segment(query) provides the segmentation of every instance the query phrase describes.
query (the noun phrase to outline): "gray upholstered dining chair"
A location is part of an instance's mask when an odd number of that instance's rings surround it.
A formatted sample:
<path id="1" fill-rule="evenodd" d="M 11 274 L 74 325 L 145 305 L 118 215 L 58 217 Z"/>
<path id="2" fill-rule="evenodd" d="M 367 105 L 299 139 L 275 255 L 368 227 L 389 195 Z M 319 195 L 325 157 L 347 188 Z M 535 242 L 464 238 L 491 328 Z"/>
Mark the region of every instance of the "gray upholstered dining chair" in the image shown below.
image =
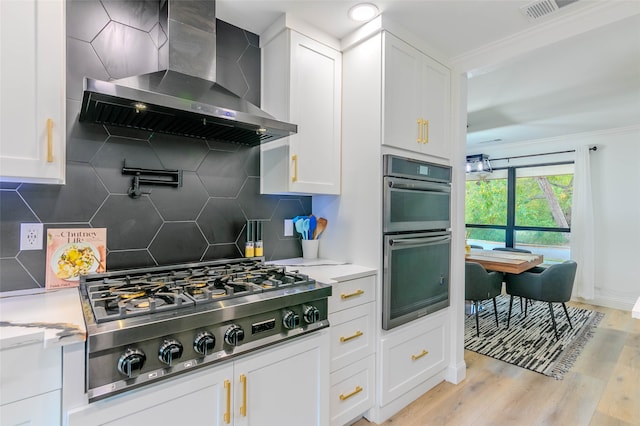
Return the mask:
<path id="1" fill-rule="evenodd" d="M 491 299 L 493 300 L 496 325 L 499 328 L 498 319 L 497 304 L 495 298 L 501 293 L 502 289 L 503 274 L 498 272 L 487 272 L 483 266 L 478 263 L 472 262 L 465 262 L 465 300 L 473 301 L 475 313 L 476 327 L 477 331 L 475 335 L 479 336 L 479 304 L 478 302 Z"/>
<path id="2" fill-rule="evenodd" d="M 552 303 L 561 303 L 568 321 L 570 328 L 573 328 L 571 322 L 565 303 L 570 300 L 574 283 L 577 267 L 577 262 L 570 260 L 559 264 L 555 264 L 545 268 L 537 268 L 518 274 L 506 274 L 505 278 L 506 284 L 506 292 L 511 296 L 510 300 L 507 327 L 508 329 L 512 310 L 513 297 L 518 296 L 528 299 L 539 301 L 547 302 L 549 307 L 554 332 L 557 339 L 558 335 Z M 525 303 L 525 317 L 527 312 L 527 306 Z"/>

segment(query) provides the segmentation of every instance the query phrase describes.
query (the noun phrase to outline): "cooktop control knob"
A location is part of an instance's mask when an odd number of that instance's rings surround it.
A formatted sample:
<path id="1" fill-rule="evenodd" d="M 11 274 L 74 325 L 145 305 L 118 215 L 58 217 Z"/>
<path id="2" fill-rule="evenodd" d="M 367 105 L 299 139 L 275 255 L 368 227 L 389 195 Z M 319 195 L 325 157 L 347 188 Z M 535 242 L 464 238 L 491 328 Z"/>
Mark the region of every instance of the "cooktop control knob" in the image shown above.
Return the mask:
<path id="1" fill-rule="evenodd" d="M 225 342 L 230 345 L 236 346 L 240 344 L 243 339 L 244 341 L 244 331 L 239 325 L 233 324 L 225 331 L 224 338 Z"/>
<path id="2" fill-rule="evenodd" d="M 212 333 L 207 331 L 203 331 L 196 335 L 194 342 L 194 349 L 196 352 L 205 356 L 212 352 L 215 346 L 215 338 Z"/>
<path id="3" fill-rule="evenodd" d="M 320 317 L 320 313 L 318 309 L 316 307 L 312 306 L 305 306 L 303 315 L 305 322 L 309 323 L 310 324 L 319 321 Z"/>
<path id="4" fill-rule="evenodd" d="M 294 312 L 290 310 L 288 310 L 284 312 L 283 319 L 283 326 L 287 329 L 292 329 L 296 328 L 300 326 L 300 316 Z"/>
<path id="5" fill-rule="evenodd" d="M 167 365 L 171 366 L 173 361 L 179 359 L 182 355 L 183 351 L 183 347 L 181 343 L 174 339 L 165 339 L 159 350 L 159 360 Z"/>
<path id="6" fill-rule="evenodd" d="M 127 349 L 119 358 L 117 367 L 119 372 L 126 376 L 130 378 L 135 374 L 141 371 L 144 364 L 146 360 L 146 355 L 141 350 L 135 349 Z"/>

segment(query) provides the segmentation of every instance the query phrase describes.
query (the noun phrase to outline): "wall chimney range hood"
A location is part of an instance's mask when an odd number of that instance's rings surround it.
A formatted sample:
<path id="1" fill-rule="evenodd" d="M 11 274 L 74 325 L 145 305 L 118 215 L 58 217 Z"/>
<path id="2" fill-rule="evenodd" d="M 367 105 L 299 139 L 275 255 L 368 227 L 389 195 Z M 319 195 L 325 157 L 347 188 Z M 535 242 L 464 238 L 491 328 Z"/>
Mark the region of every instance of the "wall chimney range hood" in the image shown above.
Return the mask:
<path id="1" fill-rule="evenodd" d="M 280 121 L 215 82 L 216 64 L 216 31 L 215 2 L 211 0 L 195 1 L 176 0 L 160 2 L 160 25 L 168 34 L 168 41 L 160 50 L 159 55 L 161 62 L 167 63 L 166 70 L 110 81 L 103 81 L 85 77 L 83 98 L 79 121 L 125 127 L 189 137 L 224 141 L 253 146 L 297 133 L 297 125 Z"/>

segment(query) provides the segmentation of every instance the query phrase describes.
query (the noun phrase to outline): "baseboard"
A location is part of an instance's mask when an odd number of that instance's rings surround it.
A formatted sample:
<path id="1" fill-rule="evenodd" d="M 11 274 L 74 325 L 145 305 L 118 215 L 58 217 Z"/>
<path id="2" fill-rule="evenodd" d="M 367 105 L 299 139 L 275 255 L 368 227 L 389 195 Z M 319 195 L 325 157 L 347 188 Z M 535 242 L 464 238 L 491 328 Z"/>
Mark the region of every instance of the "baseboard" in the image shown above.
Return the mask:
<path id="1" fill-rule="evenodd" d="M 466 376 L 466 364 L 463 359 L 462 361 L 456 364 L 451 363 L 447 368 L 445 375 L 445 380 L 453 384 L 458 384 L 464 380 Z"/>

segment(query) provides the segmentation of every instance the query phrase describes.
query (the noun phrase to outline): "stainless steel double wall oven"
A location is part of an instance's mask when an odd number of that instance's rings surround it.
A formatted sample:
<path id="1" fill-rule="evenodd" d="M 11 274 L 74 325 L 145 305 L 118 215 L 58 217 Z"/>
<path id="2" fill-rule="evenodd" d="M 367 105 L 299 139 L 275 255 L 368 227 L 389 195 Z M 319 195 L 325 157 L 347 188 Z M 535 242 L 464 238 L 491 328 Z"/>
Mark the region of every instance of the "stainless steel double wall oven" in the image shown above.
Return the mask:
<path id="1" fill-rule="evenodd" d="M 449 306 L 450 249 L 451 245 L 450 218 L 451 188 L 451 167 L 443 166 L 391 155 L 383 155 L 384 174 L 383 186 L 383 329 L 388 330 Z"/>

